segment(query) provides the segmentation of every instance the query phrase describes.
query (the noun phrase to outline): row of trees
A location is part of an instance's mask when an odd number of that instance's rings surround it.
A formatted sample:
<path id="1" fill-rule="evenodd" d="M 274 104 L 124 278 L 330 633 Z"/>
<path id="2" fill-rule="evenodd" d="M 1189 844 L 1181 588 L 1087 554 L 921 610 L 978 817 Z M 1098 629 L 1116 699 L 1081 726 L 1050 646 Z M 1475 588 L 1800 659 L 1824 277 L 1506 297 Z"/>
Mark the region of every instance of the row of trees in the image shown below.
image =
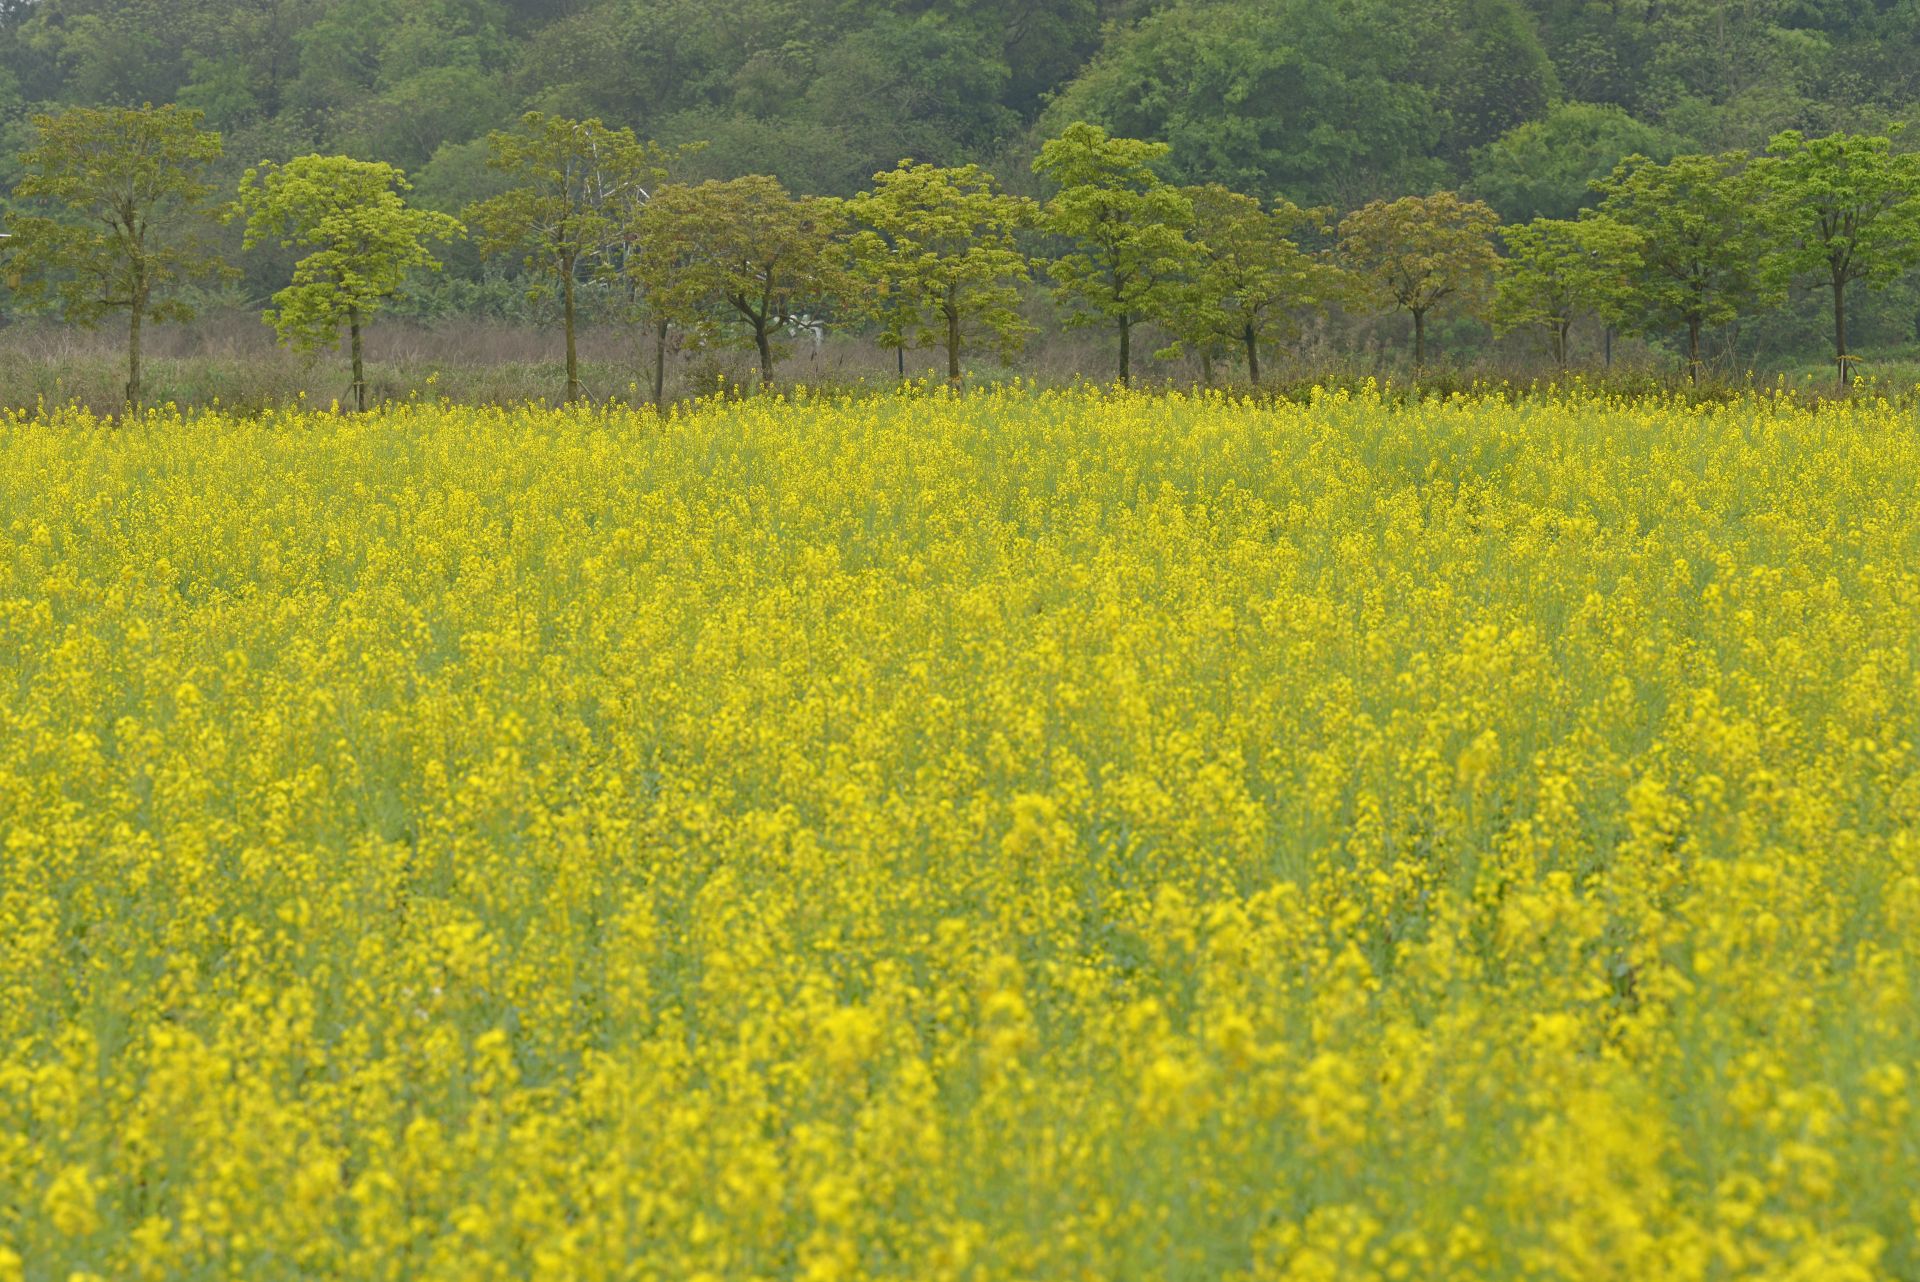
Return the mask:
<path id="1" fill-rule="evenodd" d="M 1160 354 L 1194 353 L 1206 367 L 1243 354 L 1249 380 L 1259 383 L 1261 357 L 1326 308 L 1401 310 L 1412 319 L 1414 365 L 1425 366 L 1428 317 L 1444 307 L 1487 317 L 1498 331 L 1537 328 L 1562 365 L 1576 316 L 1636 334 L 1684 332 L 1690 372 L 1699 377 L 1703 331 L 1776 302 L 1792 282 L 1813 279 L 1833 293 L 1835 364 L 1848 379 L 1847 290 L 1885 286 L 1920 263 L 1920 156 L 1895 150 L 1888 135 L 1777 136 L 1766 153 L 1630 157 L 1594 186 L 1598 200 L 1576 216 L 1503 226 L 1489 205 L 1446 192 L 1370 202 L 1336 220 L 1332 210 L 1257 199 L 1216 184 L 1180 187 L 1161 176 L 1170 148 L 1075 121 L 1041 146 L 1032 167 L 1052 194 L 1044 202 L 1006 192 L 979 166 L 903 162 L 851 199 L 793 195 L 772 176 L 677 182 L 697 147 L 665 148 L 621 127 L 536 113 L 489 137 L 489 163 L 507 182 L 458 218 L 409 205 L 406 175 L 389 164 L 318 154 L 247 171 L 234 198 L 220 198 L 208 176 L 222 145 L 194 109 L 70 109 L 37 119 L 14 197 L 35 212 L 14 222 L 4 273 L 15 288 L 88 325 L 120 310 L 128 314 L 128 405 L 140 405 L 142 324 L 185 316 L 180 285 L 230 272 L 207 235 L 215 220 L 240 221 L 247 250 L 274 243 L 299 255 L 265 315 L 285 342 L 307 348 L 348 345 L 356 406 L 367 407 L 362 329 L 421 272 L 439 267 L 431 246 L 474 233 L 483 253 L 519 260 L 533 289 L 557 295 L 564 326 L 567 400 L 583 397 L 576 343 L 580 291 L 618 298 L 630 321 L 653 328 L 652 394 L 663 395 L 665 347 L 674 328 L 696 343 L 744 342 L 756 351 L 762 383 L 772 380 L 776 343 L 794 326 L 834 322 L 869 327 L 891 348 L 940 347 L 955 381 L 968 351 L 986 347 L 1010 358 L 1034 331 L 1021 309 L 1022 293 L 1043 271 L 1069 326 L 1104 325 L 1116 339 L 1118 379 L 1132 378 L 1135 336 L 1145 324 L 1171 339 Z"/>
<path id="2" fill-rule="evenodd" d="M 1556 359 L 1565 364 L 1569 328 L 1581 311 L 1637 333 L 1684 331 L 1689 371 L 1697 379 L 1702 363 L 1702 335 L 1709 329 L 1778 305 L 1795 282 L 1810 282 L 1831 293 L 1834 360 L 1841 383 L 1850 379 L 1848 300 L 1850 287 L 1886 288 L 1920 263 L 1920 155 L 1894 150 L 1891 136 L 1838 133 L 1811 139 L 1791 130 L 1775 137 L 1765 154 L 1680 155 L 1660 165 L 1630 159 L 1595 187 L 1599 203 L 1570 221 L 1545 218 L 1499 229 L 1507 249 L 1490 309 L 1496 330 L 1534 324 L 1548 334 Z"/>

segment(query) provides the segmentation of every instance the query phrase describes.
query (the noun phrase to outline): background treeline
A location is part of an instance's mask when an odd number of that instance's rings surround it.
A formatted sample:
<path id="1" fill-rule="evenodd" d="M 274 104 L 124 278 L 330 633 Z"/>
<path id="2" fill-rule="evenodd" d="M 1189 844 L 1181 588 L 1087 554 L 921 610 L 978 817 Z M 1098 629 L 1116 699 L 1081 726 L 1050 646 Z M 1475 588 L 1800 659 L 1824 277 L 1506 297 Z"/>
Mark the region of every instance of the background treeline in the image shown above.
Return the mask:
<path id="1" fill-rule="evenodd" d="M 355 407 L 373 402 L 363 357 L 366 326 L 441 265 L 435 246 L 473 239 L 484 257 L 517 261 L 530 294 L 558 299 L 567 402 L 589 398 L 577 342 L 584 312 L 597 309 L 653 336 L 647 399 L 666 399 L 668 346 L 751 348 L 761 388 L 775 382 L 777 349 L 794 339 L 820 344 L 829 326 L 862 331 L 895 353 L 904 379 L 907 349 L 938 348 L 955 384 L 981 350 L 1014 361 L 1038 329 L 1023 306 L 1040 275 L 1060 326 L 1105 331 L 1117 345 L 1117 381 L 1133 380 L 1138 335 L 1167 339 L 1158 357 L 1195 356 L 1209 384 L 1223 367 L 1258 388 L 1263 358 L 1335 308 L 1406 315 L 1415 372 L 1427 370 L 1429 321 L 1447 312 L 1487 319 L 1496 333 L 1530 330 L 1565 370 L 1575 323 L 1589 316 L 1612 335 L 1683 335 L 1686 376 L 1697 384 L 1708 364 L 1710 332 L 1778 307 L 1797 283 L 1829 298 L 1836 381 L 1851 381 L 1850 296 L 1888 289 L 1920 263 L 1920 153 L 1896 151 L 1891 134 L 1776 134 L 1764 152 L 1685 153 L 1664 161 L 1633 154 L 1590 185 L 1596 201 L 1573 216 L 1504 224 L 1488 204 L 1447 191 L 1370 201 L 1335 221 L 1335 210 L 1166 179 L 1173 148 L 1076 121 L 1042 144 L 1030 167 L 1049 193 L 1044 202 L 1006 191 L 985 168 L 904 160 L 850 199 L 795 194 L 769 174 L 694 181 L 681 176 L 703 147 L 666 148 L 623 127 L 534 112 L 485 140 L 500 189 L 454 216 L 411 205 L 405 173 L 384 162 L 315 154 L 248 169 L 228 200 L 213 177 L 223 146 L 196 108 L 71 108 L 35 116 L 12 196 L 20 208 L 0 260 L 10 290 L 83 326 L 124 314 L 127 376 L 121 404 L 144 404 L 143 339 L 148 322 L 193 318 L 192 282 L 238 276 L 209 232 L 237 223 L 248 253 L 274 245 L 292 260 L 263 315 L 286 345 L 315 352 L 347 342 Z"/>
<path id="2" fill-rule="evenodd" d="M 206 181 L 230 192 L 248 168 L 314 153 L 380 160 L 408 173 L 414 206 L 456 215 L 507 191 L 510 176 L 489 164 L 489 137 L 531 110 L 629 128 L 677 155 L 680 182 L 765 173 L 798 195 L 853 196 L 906 155 L 942 168 L 978 164 L 1006 194 L 1047 200 L 1053 188 L 1032 161 L 1075 120 L 1171 145 L 1154 170 L 1173 187 L 1219 186 L 1338 217 L 1378 200 L 1447 190 L 1484 203 L 1508 224 L 1574 217 L 1623 157 L 1761 152 L 1778 133 L 1878 132 L 1920 103 L 1920 5 L 1874 0 L 1446 0 L 1416 6 L 1376 0 L 945 0 L 924 4 L 696 0 L 0 0 L 0 190 L 15 189 L 36 114 L 80 104 L 180 103 L 225 141 Z M 389 311 L 417 323 L 463 318 L 535 332 L 556 320 L 554 299 L 529 289 L 525 263 L 466 239 L 442 247 L 443 272 L 411 282 Z M 1831 300 L 1806 274 L 1707 327 L 1701 341 L 1714 367 L 1812 370 L 1827 359 Z M 1415 317 L 1332 300 L 1305 337 L 1317 360 L 1391 366 L 1409 347 Z M 1849 301 L 1850 347 L 1887 372 L 1920 334 L 1920 290 L 1904 270 Z M 1524 331 L 1499 342 L 1480 308 L 1438 309 L 1426 339 L 1435 361 L 1545 363 L 1547 351 Z M 286 253 L 240 254 L 241 224 L 217 232 L 239 273 L 196 285 L 202 317 L 258 308 L 285 283 Z M 1571 328 L 1561 353 L 1686 372 L 1688 336 L 1670 327 L 1637 344 L 1594 318 Z M 1046 367 L 1062 321 L 1044 296 L 1020 305 Z M 596 294 L 582 342 L 602 354 L 626 319 Z M 1196 375 L 1209 354 L 1163 330 L 1146 346 Z M 0 290 L 0 319 L 27 314 L 21 299 Z M 1021 230 L 1022 251 L 1045 258 L 1054 249 Z"/>

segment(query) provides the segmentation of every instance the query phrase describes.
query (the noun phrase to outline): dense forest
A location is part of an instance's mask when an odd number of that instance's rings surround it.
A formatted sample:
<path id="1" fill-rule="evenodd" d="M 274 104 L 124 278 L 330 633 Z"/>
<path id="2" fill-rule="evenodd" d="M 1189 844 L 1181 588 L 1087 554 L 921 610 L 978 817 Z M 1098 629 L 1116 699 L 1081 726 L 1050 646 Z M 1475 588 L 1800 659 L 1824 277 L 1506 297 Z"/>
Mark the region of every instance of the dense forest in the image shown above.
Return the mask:
<path id="1" fill-rule="evenodd" d="M 1920 99 L 1920 0 L 1066 0 L 319 0 L 0 0 L 0 192 L 11 188 L 31 113 L 82 104 L 180 103 L 223 134 L 225 170 L 322 151 L 390 162 L 411 175 L 417 204 L 453 213 L 498 193 L 504 180 L 487 166 L 487 135 L 530 110 L 605 120 L 667 145 L 700 141 L 685 178 L 771 174 L 796 192 L 848 196 L 906 156 L 941 165 L 979 164 L 1011 191 L 1040 194 L 1031 163 L 1042 141 L 1076 119 L 1170 145 L 1165 177 L 1344 211 L 1380 198 L 1449 188 L 1489 204 L 1505 222 L 1571 217 L 1623 156 L 1761 150 L 1780 131 L 1882 130 L 1914 114 Z M 452 250 L 433 307 L 474 311 L 513 294 L 470 245 Z M 1916 331 L 1915 290 L 1905 284 L 1864 301 L 1858 323 L 1867 342 L 1902 342 Z M 1775 329 L 1806 330 L 1818 301 L 1805 301 Z M 242 283 L 252 297 L 266 294 L 266 275 Z M 1750 344 L 1768 343 L 1765 324 L 1747 329 Z"/>
<path id="2" fill-rule="evenodd" d="M 1507 221 L 1570 211 L 1587 182 L 1628 151 L 1755 149 L 1781 129 L 1878 128 L 1920 103 L 1920 5 L 1910 0 L 1397 0 L 832 0 L 0 0 L 0 119 L 16 130 L 29 110 L 66 104 L 178 103 L 203 110 L 236 165 L 319 150 L 385 160 L 418 174 L 422 196 L 452 206 L 483 184 L 480 138 L 530 109 L 607 119 L 667 143 L 707 140 L 703 166 L 718 176 L 767 171 L 798 191 L 848 195 L 905 155 L 944 165 L 976 160 L 1012 179 L 1038 131 L 1075 118 L 1173 144 L 1173 178 L 1350 207 L 1376 196 L 1453 185 L 1489 200 Z"/>

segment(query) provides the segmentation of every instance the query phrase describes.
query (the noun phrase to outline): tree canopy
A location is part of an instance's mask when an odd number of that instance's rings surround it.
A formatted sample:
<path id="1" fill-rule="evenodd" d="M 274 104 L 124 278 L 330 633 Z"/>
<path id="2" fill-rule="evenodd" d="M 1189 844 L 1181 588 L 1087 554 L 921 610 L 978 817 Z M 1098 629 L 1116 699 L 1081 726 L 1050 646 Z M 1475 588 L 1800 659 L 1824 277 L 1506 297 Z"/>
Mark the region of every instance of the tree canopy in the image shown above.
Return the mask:
<path id="1" fill-rule="evenodd" d="M 1178 340 L 1171 351 L 1192 348 L 1209 361 L 1238 347 L 1244 356 L 1249 384 L 1261 383 L 1261 350 L 1294 333 L 1303 314 L 1325 311 L 1328 303 L 1346 294 L 1347 279 L 1326 254 L 1303 250 L 1297 238 L 1328 233 L 1331 209 L 1304 210 L 1280 198 L 1267 209 L 1256 199 L 1214 183 L 1185 191 L 1193 212 L 1194 249 L 1185 279 L 1176 290 L 1167 320 Z"/>
<path id="2" fill-rule="evenodd" d="M 943 167 L 979 162 L 1010 181 L 1037 140 L 1076 120 L 1174 145 L 1168 179 L 1350 208 L 1380 197 L 1452 186 L 1490 201 L 1509 221 L 1569 216 L 1567 179 L 1604 176 L 1624 155 L 1763 148 L 1776 132 L 1876 128 L 1920 105 L 1920 5 L 1798 0 L 1620 0 L 1432 0 L 915 0 L 911 2 L 774 0 L 28 0 L 0 5 L 0 130 L 20 127 L 35 110 L 171 102 L 200 110 L 246 162 L 340 152 L 416 171 L 532 111 L 612 122 L 667 143 L 711 140 L 700 178 L 769 170 L 795 191 L 849 196 L 904 155 Z"/>
<path id="3" fill-rule="evenodd" d="M 578 120 L 530 111 L 515 130 L 496 131 L 488 136 L 488 166 L 506 176 L 509 187 L 467 209 L 467 220 L 478 229 L 483 253 L 520 257 L 539 291 L 556 286 L 562 302 L 566 358 L 566 399 L 571 402 L 584 396 L 577 356 L 577 292 L 584 273 L 625 269 L 612 251 L 636 238 L 635 222 L 653 187 L 665 179 L 667 155 L 657 144 L 639 141 L 630 129 L 609 127 L 597 119 Z"/>
<path id="4" fill-rule="evenodd" d="M 1629 157 L 1596 189 L 1603 196 L 1596 214 L 1631 233 L 1615 242 L 1622 314 L 1628 327 L 1647 334 L 1677 327 L 1685 332 L 1689 373 L 1696 381 L 1703 366 L 1703 338 L 1706 328 L 1734 321 L 1764 295 L 1763 257 L 1768 244 L 1755 202 L 1759 194 L 1756 175 L 1741 152 L 1716 155 L 1686 154 L 1660 164 L 1643 157 Z"/>
<path id="5" fill-rule="evenodd" d="M 1048 269 L 1070 326 L 1106 322 L 1115 327 L 1119 339 L 1118 376 L 1122 384 L 1131 381 L 1131 335 L 1136 324 L 1162 318 L 1175 301 L 1175 291 L 1194 262 L 1194 244 L 1185 236 L 1194 214 L 1189 196 L 1160 177 L 1154 166 L 1166 160 L 1167 144 L 1111 136 L 1095 125 L 1077 121 L 1043 146 L 1032 168 L 1057 188 L 1044 209 L 1042 226 L 1066 245 Z"/>
<path id="6" fill-rule="evenodd" d="M 1835 357 L 1840 382 L 1849 382 L 1847 288 L 1858 281 L 1870 288 L 1886 288 L 1920 261 L 1920 154 L 1894 152 L 1891 136 L 1836 133 L 1812 140 L 1792 130 L 1772 140 L 1768 156 L 1756 166 L 1756 179 L 1773 249 L 1766 273 L 1775 285 L 1790 285 L 1796 277 L 1810 276 L 1831 290 Z"/>
<path id="7" fill-rule="evenodd" d="M 19 159 L 22 173 L 12 195 L 29 213 L 15 219 L 9 276 L 21 276 L 37 291 L 54 296 L 67 320 L 90 327 L 116 311 L 128 316 L 126 405 L 137 410 L 143 402 L 142 330 L 146 321 L 187 320 L 193 312 L 179 292 L 180 285 L 227 270 L 208 238 L 210 205 L 215 190 L 208 173 L 223 152 L 220 135 L 202 129 L 200 111 L 173 106 L 74 110 L 31 119 L 31 144 Z"/>
<path id="8" fill-rule="evenodd" d="M 838 244 L 846 220 L 842 203 L 831 198 L 793 195 L 770 176 L 753 176 L 667 188 L 652 202 L 638 225 L 640 253 L 634 265 L 660 313 L 696 332 L 723 333 L 728 327 L 743 328 L 757 355 L 762 386 L 773 381 L 774 344 L 782 329 L 858 289 L 857 279 Z"/>
<path id="9" fill-rule="evenodd" d="M 1230 302 L 1258 297 L 1248 254 L 1219 252 L 1259 210 L 1389 210 L 1413 193 L 1452 192 L 1516 227 L 1568 224 L 1601 257 L 1603 294 L 1580 308 L 1648 341 L 1630 351 L 1804 352 L 1829 330 L 1841 374 L 1920 335 L 1920 278 L 1907 229 L 1915 139 L 1890 127 L 1920 110 L 1920 4 L 1853 0 L 1432 0 L 832 0 L 0 0 L 0 192 L 9 231 L 0 323 L 47 302 L 78 269 L 47 270 L 54 236 L 29 233 L 82 221 L 25 186 L 41 122 L 156 103 L 225 146 L 184 166 L 181 180 L 231 194 L 250 163 L 266 173 L 310 156 L 338 156 L 415 175 L 409 204 L 474 221 L 473 243 L 449 246 L 440 282 L 406 305 L 416 318 L 471 310 L 522 323 L 552 295 L 567 324 L 567 397 L 582 397 L 575 320 L 647 319 L 655 328 L 655 390 L 672 320 L 652 302 L 670 267 L 638 264 L 645 210 L 668 170 L 687 185 L 759 175 L 795 199 L 869 197 L 871 243 L 843 284 L 890 347 L 934 339 L 958 369 L 963 346 L 1010 348 L 1029 325 L 1102 323 L 1116 331 L 1123 376 L 1132 374 L 1133 328 L 1145 320 L 1156 348 L 1256 364 L 1315 289 L 1282 288 L 1247 340 L 1228 341 Z M 1560 288 L 1579 265 L 1560 233 L 1511 235 L 1496 325 L 1574 328 Z M 1041 227 L 973 225 L 988 256 L 921 247 L 900 218 L 932 217 L 931 174 L 976 196 L 1046 205 Z M 130 388 L 137 383 L 139 324 L 193 304 L 256 309 L 287 284 L 285 255 L 253 254 L 235 290 L 197 295 L 164 281 L 130 323 Z M 1715 214 L 1708 186 L 1676 178 L 1688 157 L 1718 165 L 1730 187 L 1724 281 L 1664 257 Z M 1428 310 L 1492 297 L 1485 271 L 1425 303 L 1409 294 L 1414 357 L 1424 359 Z M 936 318 L 923 282 L 906 289 L 908 255 L 968 274 Z M 240 233 L 187 236 L 199 267 L 240 254 Z M 1066 172 L 1068 155 L 1102 150 L 1126 155 L 1105 174 Z M 1025 299 L 1018 258 L 1051 286 L 1058 313 Z M 1356 340 L 1357 297 L 1342 294 L 1328 330 Z M 1467 354 L 1485 329 L 1456 320 L 1445 333 L 1449 353 Z M 1392 295 L 1386 258 L 1354 276 Z M 59 300 L 76 322 L 100 318 L 71 293 Z M 715 333 L 716 313 L 701 313 L 681 337 Z M 194 221 L 159 219 L 157 245 Z M 1347 264 L 1359 268 L 1365 236 L 1350 236 Z M 904 155 L 915 171 L 875 184 Z M 1629 180 L 1629 157 L 1656 166 Z M 1273 269 L 1304 272 L 1312 254 Z"/>
<path id="10" fill-rule="evenodd" d="M 1425 321 L 1434 308 L 1450 303 L 1475 312 L 1490 296 L 1498 256 L 1492 239 L 1499 219 L 1487 205 L 1444 191 L 1425 197 L 1411 196 L 1372 202 L 1343 218 L 1339 228 L 1339 253 L 1359 279 L 1369 284 L 1382 308 L 1405 310 L 1413 319 L 1415 368 L 1425 366 Z"/>
<path id="11" fill-rule="evenodd" d="M 871 233 L 856 241 L 856 250 L 887 300 L 883 313 L 898 329 L 896 346 L 911 340 L 946 349 L 949 381 L 961 379 L 963 346 L 978 341 L 1007 355 L 1019 349 L 1033 328 L 1019 315 L 1019 285 L 1029 280 L 1029 260 L 1016 244 L 1015 233 L 1037 221 L 1032 201 L 1002 192 L 989 174 L 976 165 L 944 168 L 907 160 L 893 170 L 875 175 L 873 190 L 856 195 L 849 210 Z"/>
<path id="12" fill-rule="evenodd" d="M 349 331 L 355 407 L 363 412 L 369 407 L 362 348 L 362 325 L 397 294 L 410 272 L 440 267 L 426 243 L 463 236 L 465 228 L 452 216 L 408 206 L 404 194 L 411 188 L 402 172 L 384 163 L 314 155 L 247 171 L 239 188 L 239 208 L 245 215 L 245 244 L 248 249 L 270 241 L 307 251 L 294 266 L 291 282 L 273 296 L 273 307 L 264 315 L 285 342 L 305 348 L 334 346 L 343 327 Z"/>

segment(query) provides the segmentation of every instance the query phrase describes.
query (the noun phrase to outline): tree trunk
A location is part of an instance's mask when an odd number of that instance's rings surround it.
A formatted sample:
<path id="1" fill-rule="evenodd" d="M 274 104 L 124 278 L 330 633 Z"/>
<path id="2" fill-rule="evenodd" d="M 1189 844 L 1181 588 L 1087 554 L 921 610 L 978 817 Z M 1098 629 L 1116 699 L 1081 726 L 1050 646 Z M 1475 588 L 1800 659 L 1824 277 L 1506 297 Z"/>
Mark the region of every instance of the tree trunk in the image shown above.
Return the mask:
<path id="1" fill-rule="evenodd" d="M 661 316 L 656 319 L 655 328 L 655 345 L 652 375 L 652 401 L 657 411 L 662 410 L 664 406 L 664 389 L 666 350 L 669 333 L 669 322 L 665 316 Z"/>
<path id="2" fill-rule="evenodd" d="M 903 383 L 906 379 L 906 371 L 904 361 L 904 343 L 896 345 L 897 377 Z"/>
<path id="3" fill-rule="evenodd" d="M 1203 385 L 1210 388 L 1215 384 L 1212 351 L 1203 349 L 1200 353 Z"/>
<path id="4" fill-rule="evenodd" d="M 349 320 L 353 394 L 356 410 L 361 413 L 367 412 L 367 389 L 364 375 L 362 334 L 360 315 L 357 307 L 350 307 L 348 313 Z"/>
<path id="5" fill-rule="evenodd" d="M 1610 370 L 1612 363 L 1612 350 L 1614 338 L 1614 327 L 1610 323 L 1604 327 L 1604 364 L 1606 369 Z"/>
<path id="6" fill-rule="evenodd" d="M 1571 321 L 1561 320 L 1556 324 L 1553 334 L 1554 357 L 1559 368 L 1564 371 L 1568 363 L 1568 355 L 1569 337 Z"/>
<path id="7" fill-rule="evenodd" d="M 1261 379 L 1257 346 L 1257 333 L 1254 326 L 1250 323 L 1245 326 L 1244 334 L 1249 380 L 1253 386 L 1259 387 Z"/>
<path id="8" fill-rule="evenodd" d="M 1424 308 L 1412 309 L 1415 334 L 1415 343 L 1414 366 L 1416 373 L 1424 370 L 1425 365 Z"/>
<path id="9" fill-rule="evenodd" d="M 563 308 L 564 318 L 566 374 L 567 383 L 565 401 L 570 404 L 584 398 L 584 390 L 579 378 L 576 340 L 575 283 L 574 264 L 568 261 L 563 272 Z"/>
<path id="10" fill-rule="evenodd" d="M 1850 367 L 1844 293 L 1846 281 L 1837 278 L 1832 281 L 1835 345 L 1839 384 L 1844 388 L 1850 383 Z"/>
<path id="11" fill-rule="evenodd" d="M 1697 316 L 1688 318 L 1689 344 L 1689 367 L 1690 383 L 1697 386 L 1699 380 L 1700 362 L 1700 346 L 1701 322 Z"/>
<path id="12" fill-rule="evenodd" d="M 773 357 L 766 322 L 755 319 L 754 324 L 756 345 L 758 353 L 760 378 L 760 386 L 764 388 L 769 387 L 773 380 Z"/>
<path id="13" fill-rule="evenodd" d="M 130 312 L 128 356 L 128 379 L 125 391 L 125 407 L 129 414 L 138 414 L 142 407 L 142 329 L 145 307 L 144 291 L 136 291 Z"/>
<path id="14" fill-rule="evenodd" d="M 1122 387 L 1130 386 L 1131 317 L 1124 312 L 1119 315 L 1119 381 Z"/>
<path id="15" fill-rule="evenodd" d="M 949 301 L 945 312 L 947 324 L 946 345 L 948 360 L 948 379 L 951 384 L 958 386 L 961 380 L 960 346 L 961 342 L 960 316 L 957 308 Z"/>

